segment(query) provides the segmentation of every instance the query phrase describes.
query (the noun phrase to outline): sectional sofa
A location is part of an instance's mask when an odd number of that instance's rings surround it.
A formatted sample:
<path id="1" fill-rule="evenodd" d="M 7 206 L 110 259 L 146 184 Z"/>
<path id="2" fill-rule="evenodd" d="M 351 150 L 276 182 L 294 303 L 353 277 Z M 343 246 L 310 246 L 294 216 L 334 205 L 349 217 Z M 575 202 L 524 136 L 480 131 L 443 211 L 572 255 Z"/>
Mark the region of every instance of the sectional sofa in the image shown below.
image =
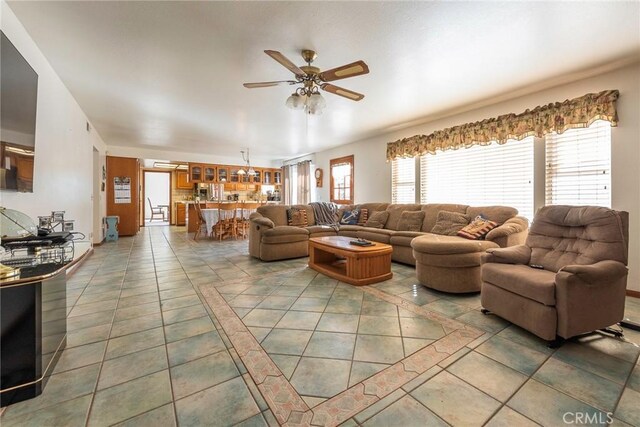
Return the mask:
<path id="1" fill-rule="evenodd" d="M 250 218 L 249 247 L 250 256 L 266 261 L 273 261 L 308 256 L 308 238 L 337 235 L 362 238 L 391 245 L 393 249 L 392 261 L 416 266 L 417 279 L 426 286 L 449 292 L 479 292 L 481 283 L 480 268 L 480 256 L 489 248 L 507 247 L 524 243 L 527 233 L 528 223 L 525 218 L 517 216 L 517 209 L 501 206 L 474 207 L 454 204 L 406 204 L 366 203 L 357 205 L 342 206 L 338 214 L 339 218 L 344 210 L 366 209 L 370 218 L 373 212 L 388 211 L 388 218 L 383 228 L 374 228 L 361 225 L 341 225 L 334 227 L 316 224 L 313 209 L 307 205 L 268 205 L 260 207 Z M 479 214 L 499 224 L 482 240 L 468 240 L 462 237 L 436 234 L 431 233 L 440 211 L 455 212 L 474 218 Z M 406 231 L 399 228 L 402 212 L 424 211 L 424 217 L 420 231 Z M 307 210 L 308 227 L 288 226 L 287 209 L 292 208 Z"/>

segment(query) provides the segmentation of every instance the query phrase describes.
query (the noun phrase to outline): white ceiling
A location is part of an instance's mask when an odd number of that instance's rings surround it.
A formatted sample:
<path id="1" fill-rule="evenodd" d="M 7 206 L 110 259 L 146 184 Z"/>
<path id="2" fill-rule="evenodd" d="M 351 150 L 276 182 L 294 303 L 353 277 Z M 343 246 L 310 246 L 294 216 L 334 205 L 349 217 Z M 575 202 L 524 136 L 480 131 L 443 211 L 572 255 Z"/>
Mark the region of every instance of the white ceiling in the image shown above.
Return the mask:
<path id="1" fill-rule="evenodd" d="M 10 6 L 44 53 L 108 145 L 137 147 L 237 156 L 239 148 L 249 146 L 253 155 L 276 159 L 312 152 L 378 134 L 395 125 L 489 98 L 563 75 L 634 56 L 640 52 L 640 2 L 174 2 L 11 2 Z M 283 106 L 292 89 L 288 86 L 248 90 L 241 83 L 287 79 L 293 75 L 265 54 L 264 49 L 279 50 L 300 66 L 299 50 L 305 48 L 315 49 L 319 55 L 314 64 L 323 70 L 361 59 L 369 65 L 370 74 L 334 83 L 367 95 L 360 103 L 326 93 L 327 107 L 323 116 L 311 117 Z"/>

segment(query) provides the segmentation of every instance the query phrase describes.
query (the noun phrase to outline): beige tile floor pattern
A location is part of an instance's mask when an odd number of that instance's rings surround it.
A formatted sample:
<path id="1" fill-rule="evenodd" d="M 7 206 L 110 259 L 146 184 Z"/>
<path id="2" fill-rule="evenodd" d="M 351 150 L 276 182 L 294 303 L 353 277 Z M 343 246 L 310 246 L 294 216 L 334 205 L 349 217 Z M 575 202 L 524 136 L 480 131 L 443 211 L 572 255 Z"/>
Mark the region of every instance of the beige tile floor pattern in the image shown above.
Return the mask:
<path id="1" fill-rule="evenodd" d="M 103 245 L 68 281 L 68 345 L 41 397 L 6 407 L 0 419 L 1 425 L 92 425 L 276 425 L 276 421 L 211 312 L 201 298 L 198 287 L 250 277 L 261 280 L 305 267 L 306 259 L 263 264 L 247 257 L 247 242 L 192 242 L 181 227 L 154 227 L 142 231 L 138 236 Z M 478 295 L 453 296 L 431 291 L 417 284 L 411 267 L 394 264 L 394 279 L 374 286 L 381 290 L 486 331 L 486 335 L 349 420 L 344 425 L 493 425 L 561 425 L 564 412 L 591 414 L 606 422 L 608 412 L 613 413 L 613 425 L 640 425 L 640 365 L 638 361 L 640 333 L 627 330 L 625 342 L 600 334 L 588 335 L 553 352 L 534 336 L 493 316 L 481 315 Z M 395 327 L 373 321 L 386 317 L 379 312 L 370 314 L 359 312 L 356 330 L 349 318 L 323 317 L 327 314 L 351 314 L 349 303 L 339 304 L 336 313 L 314 306 L 323 295 L 280 295 L 287 290 L 236 303 L 250 305 L 259 300 L 254 307 L 234 307 L 245 319 L 254 309 L 279 311 L 278 304 L 288 305 L 290 299 L 270 298 L 267 309 L 256 307 L 270 297 L 297 297 L 285 314 L 295 312 L 296 303 L 301 312 L 321 314 L 313 331 L 343 334 L 398 337 Z M 282 315 L 274 325 L 265 327 L 263 342 L 272 333 L 294 324 L 301 331 L 315 322 L 316 314 L 286 319 Z M 323 341 L 320 333 L 318 352 L 325 345 L 334 345 L 337 354 L 352 346 L 350 339 Z M 627 315 L 640 319 L 640 300 L 627 298 Z M 304 359 L 306 348 L 301 355 L 272 352 L 271 356 L 281 368 L 287 365 L 284 355 Z M 313 358 L 354 363 L 334 356 Z M 296 369 L 312 373 L 316 370 L 297 364 Z M 323 400 L 315 390 L 307 397 Z M 293 340 L 272 340 L 289 346 Z M 241 292 L 227 300 L 232 304 Z"/>

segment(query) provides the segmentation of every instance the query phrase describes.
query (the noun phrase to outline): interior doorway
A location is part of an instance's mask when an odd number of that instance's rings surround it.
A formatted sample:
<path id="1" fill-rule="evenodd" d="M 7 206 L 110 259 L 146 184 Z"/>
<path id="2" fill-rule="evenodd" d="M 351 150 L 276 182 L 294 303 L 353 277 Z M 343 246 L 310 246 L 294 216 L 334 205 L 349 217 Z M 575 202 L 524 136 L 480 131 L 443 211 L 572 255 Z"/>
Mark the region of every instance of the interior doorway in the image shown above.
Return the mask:
<path id="1" fill-rule="evenodd" d="M 145 226 L 169 225 L 171 221 L 171 211 L 170 207 L 171 201 L 171 172 L 167 171 L 145 171 L 143 179 L 144 183 L 144 222 Z"/>

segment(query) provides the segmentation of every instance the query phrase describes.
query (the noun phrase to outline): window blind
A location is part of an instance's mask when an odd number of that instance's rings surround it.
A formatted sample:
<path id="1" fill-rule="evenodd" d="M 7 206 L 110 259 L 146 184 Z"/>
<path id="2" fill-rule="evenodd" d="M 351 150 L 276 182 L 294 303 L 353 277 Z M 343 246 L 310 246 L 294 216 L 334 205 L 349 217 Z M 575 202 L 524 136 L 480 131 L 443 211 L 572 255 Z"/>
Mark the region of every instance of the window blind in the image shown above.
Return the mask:
<path id="1" fill-rule="evenodd" d="M 486 146 L 474 146 L 466 149 L 438 152 L 434 155 L 428 154 L 420 157 L 420 181 L 421 185 L 420 196 L 421 203 L 448 203 L 465 204 L 473 206 L 502 205 L 514 207 L 519 210 L 519 215 L 532 219 L 534 211 L 533 178 L 534 157 L 533 148 L 534 137 L 529 137 L 520 141 L 512 140 L 502 145 L 496 143 Z"/>
<path id="2" fill-rule="evenodd" d="M 415 203 L 415 158 L 399 158 L 392 161 L 392 203 Z"/>
<path id="3" fill-rule="evenodd" d="M 572 205 L 594 205 L 611 207 L 611 128 L 609 122 L 600 120 L 593 123 L 590 127 L 568 130 L 561 134 L 552 133 L 546 136 L 546 179 L 545 192 L 547 205 L 567 204 Z"/>

